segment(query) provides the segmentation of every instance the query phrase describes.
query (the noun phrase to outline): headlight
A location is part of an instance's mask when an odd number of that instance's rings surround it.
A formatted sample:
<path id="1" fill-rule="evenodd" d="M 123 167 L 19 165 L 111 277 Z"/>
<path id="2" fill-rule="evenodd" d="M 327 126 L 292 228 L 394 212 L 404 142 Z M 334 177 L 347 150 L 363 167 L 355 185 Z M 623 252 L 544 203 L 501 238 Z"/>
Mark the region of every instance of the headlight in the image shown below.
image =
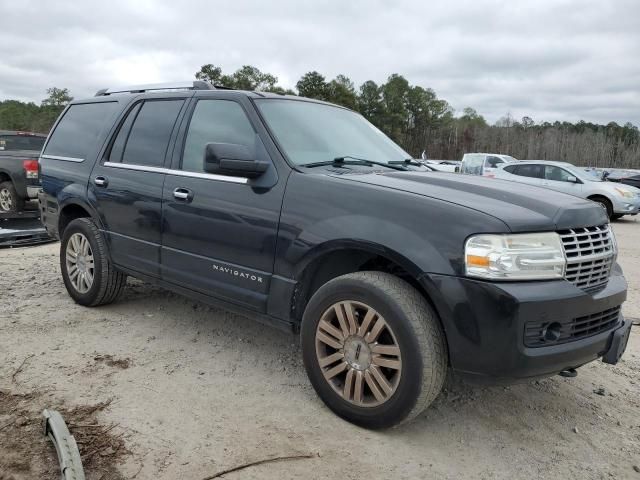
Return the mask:
<path id="1" fill-rule="evenodd" d="M 628 190 L 617 188 L 614 189 L 623 197 L 626 198 L 635 198 L 636 196 L 634 193 L 634 192 Z"/>
<path id="2" fill-rule="evenodd" d="M 494 234 L 483 234 L 470 237 L 467 241 L 465 247 L 465 258 L 466 274 L 470 276 L 491 279 L 517 280 L 552 279 L 564 277 L 566 261 L 562 244 L 559 235 L 553 232 L 545 233 L 517 234 L 498 235 Z"/>

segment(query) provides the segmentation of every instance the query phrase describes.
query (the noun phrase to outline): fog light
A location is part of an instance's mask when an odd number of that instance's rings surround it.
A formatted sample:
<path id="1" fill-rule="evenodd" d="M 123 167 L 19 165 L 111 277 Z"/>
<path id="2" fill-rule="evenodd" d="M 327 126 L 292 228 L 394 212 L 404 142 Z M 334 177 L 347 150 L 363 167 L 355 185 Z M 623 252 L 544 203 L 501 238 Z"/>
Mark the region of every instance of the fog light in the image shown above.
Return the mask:
<path id="1" fill-rule="evenodd" d="M 547 342 L 556 342 L 560 338 L 562 326 L 559 322 L 553 322 L 544 328 L 542 332 L 542 338 Z"/>

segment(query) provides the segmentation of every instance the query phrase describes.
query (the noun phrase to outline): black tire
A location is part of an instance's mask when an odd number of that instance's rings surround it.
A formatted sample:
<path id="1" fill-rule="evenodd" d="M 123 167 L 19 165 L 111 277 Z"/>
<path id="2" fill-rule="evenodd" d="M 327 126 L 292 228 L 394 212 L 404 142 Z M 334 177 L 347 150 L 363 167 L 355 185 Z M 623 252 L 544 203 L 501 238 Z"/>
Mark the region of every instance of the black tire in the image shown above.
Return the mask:
<path id="1" fill-rule="evenodd" d="M 612 204 L 610 200 L 605 197 L 597 196 L 599 197 L 593 197 L 590 199 L 602 205 L 605 209 L 607 213 L 608 218 L 610 219 L 614 219 L 613 205 Z"/>
<path id="2" fill-rule="evenodd" d="M 126 275 L 116 270 L 111 263 L 108 256 L 106 244 L 102 235 L 93 220 L 89 218 L 79 218 L 70 222 L 64 230 L 61 238 L 60 257 L 60 265 L 63 279 L 66 289 L 75 302 L 81 305 L 90 307 L 108 304 L 113 302 L 120 296 L 126 283 Z M 77 233 L 83 235 L 88 240 L 94 260 L 94 270 L 92 286 L 83 294 L 74 285 L 70 278 L 67 269 L 66 253 L 68 244 L 72 236 Z"/>
<path id="3" fill-rule="evenodd" d="M 448 357 L 445 337 L 437 315 L 423 296 L 406 281 L 386 273 L 369 271 L 352 273 L 333 279 L 324 285 L 314 294 L 306 307 L 301 326 L 301 343 L 305 368 L 315 391 L 330 409 L 345 420 L 366 428 L 379 429 L 392 427 L 413 419 L 432 403 L 441 391 L 447 372 Z M 399 346 L 402 359 L 402 371 L 394 393 L 380 405 L 368 407 L 354 405 L 337 393 L 323 375 L 316 352 L 316 329 L 324 313 L 334 304 L 342 301 L 354 301 L 369 305 L 380 314 L 391 328 Z"/>
<path id="4" fill-rule="evenodd" d="M 614 214 L 611 216 L 611 220 L 618 220 L 624 216 L 624 214 Z"/>
<path id="5" fill-rule="evenodd" d="M 24 208 L 24 199 L 19 197 L 15 188 L 11 181 L 7 181 L 0 183 L 0 213 L 14 213 L 22 211 Z"/>

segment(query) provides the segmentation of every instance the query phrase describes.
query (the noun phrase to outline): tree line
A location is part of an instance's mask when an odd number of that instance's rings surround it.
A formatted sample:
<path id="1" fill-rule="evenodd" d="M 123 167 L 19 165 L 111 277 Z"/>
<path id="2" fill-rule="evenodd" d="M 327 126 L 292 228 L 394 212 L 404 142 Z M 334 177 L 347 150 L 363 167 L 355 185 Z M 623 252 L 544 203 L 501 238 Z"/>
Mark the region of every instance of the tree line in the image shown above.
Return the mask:
<path id="1" fill-rule="evenodd" d="M 195 75 L 196 79 L 208 81 L 217 86 L 236 89 L 265 91 L 286 95 L 298 95 L 335 103 L 357 111 L 392 138 L 413 156 L 418 158 L 424 151 L 430 159 L 461 159 L 466 152 L 487 152 L 508 154 L 520 159 L 541 159 L 567 161 L 576 165 L 624 168 L 640 168 L 640 133 L 637 126 L 630 123 L 622 125 L 612 122 L 604 125 L 587 122 L 536 122 L 528 116 L 515 120 L 509 113 L 491 125 L 474 108 L 468 107 L 457 115 L 447 101 L 438 97 L 433 89 L 411 84 L 403 75 L 391 74 L 383 84 L 368 80 L 357 87 L 345 74 L 329 79 L 317 71 L 305 73 L 297 82 L 294 90 L 278 86 L 278 77 L 248 64 L 231 73 L 225 73 L 218 65 L 206 64 Z M 68 90 L 53 87 L 47 90 L 48 97 L 39 105 L 11 100 L 0 101 L 0 129 L 30 130 L 46 133 L 71 97 Z"/>

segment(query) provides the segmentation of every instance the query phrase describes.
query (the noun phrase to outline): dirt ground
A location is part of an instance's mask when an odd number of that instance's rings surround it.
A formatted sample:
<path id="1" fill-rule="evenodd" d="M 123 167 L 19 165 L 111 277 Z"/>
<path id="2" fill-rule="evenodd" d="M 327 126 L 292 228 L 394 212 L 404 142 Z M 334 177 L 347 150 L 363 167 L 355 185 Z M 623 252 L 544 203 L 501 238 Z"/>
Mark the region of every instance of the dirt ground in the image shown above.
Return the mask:
<path id="1" fill-rule="evenodd" d="M 0 401 L 0 421 L 21 409 L 32 413 L 7 426 L 0 441 L 0 460 L 13 454 L 11 444 L 2 438 L 13 438 L 25 428 L 41 432 L 37 411 L 47 406 L 70 409 L 112 402 L 94 413 L 94 422 L 111 427 L 124 442 L 122 454 L 112 459 L 120 475 L 127 479 L 204 479 L 241 464 L 278 456 L 311 455 L 307 458 L 263 464 L 223 475 L 228 479 L 339 478 L 343 479 L 574 478 L 588 479 L 621 478 L 640 479 L 640 327 L 634 328 L 625 358 L 615 367 L 596 362 L 581 368 L 577 379 L 555 377 L 528 384 L 506 387 L 471 387 L 454 380 L 431 408 L 410 424 L 385 432 L 365 431 L 339 419 L 320 403 L 306 378 L 296 337 L 264 326 L 240 316 L 201 304 L 131 279 L 124 297 L 112 306 L 90 309 L 75 305 L 67 295 L 59 274 L 57 243 L 38 247 L 0 250 L 0 395 L 12 401 Z M 640 319 L 640 220 L 622 220 L 614 224 L 620 248 L 620 260 L 630 284 L 629 299 L 624 307 L 625 316 Z M 117 478 L 107 465 L 104 470 L 88 472 L 91 479 Z M 54 459 L 51 447 L 35 436 L 33 453 L 43 451 Z M 20 478 L 40 478 L 23 461 Z M 12 478 L 7 466 L 0 479 Z M 33 469 L 43 462 L 32 457 Z M 59 478 L 54 467 L 49 478 Z"/>

